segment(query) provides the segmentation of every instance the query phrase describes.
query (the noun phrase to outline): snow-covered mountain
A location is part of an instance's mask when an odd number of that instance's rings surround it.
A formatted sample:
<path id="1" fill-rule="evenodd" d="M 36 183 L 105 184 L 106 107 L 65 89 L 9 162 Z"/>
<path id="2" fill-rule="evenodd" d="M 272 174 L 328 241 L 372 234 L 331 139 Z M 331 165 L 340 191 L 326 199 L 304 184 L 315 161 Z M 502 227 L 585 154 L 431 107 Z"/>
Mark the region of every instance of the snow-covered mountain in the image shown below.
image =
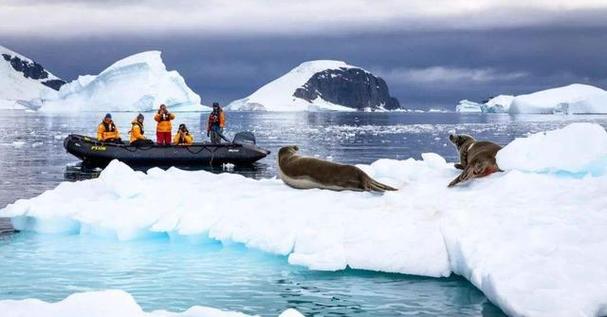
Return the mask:
<path id="1" fill-rule="evenodd" d="M 530 114 L 598 114 L 607 113 L 607 91 L 600 88 L 589 85 L 581 84 L 570 84 L 572 85 L 548 89 L 528 94 L 515 96 L 509 95 L 500 95 L 492 98 L 485 103 L 481 104 L 464 100 L 456 107 L 456 112 L 471 112 L 504 113 L 519 114 L 523 113 Z"/>
<path id="2" fill-rule="evenodd" d="M 23 105 L 26 101 L 50 97 L 56 95 L 57 91 L 65 82 L 46 70 L 38 63 L 7 48 L 0 46 L 0 109 L 24 109 Z"/>
<path id="3" fill-rule="evenodd" d="M 200 97 L 188 87 L 183 78 L 177 71 L 167 71 L 166 67 L 162 60 L 160 51 L 147 51 L 130 56 L 116 62 L 97 75 L 85 75 L 61 87 L 56 97 L 43 100 L 41 110 L 48 111 L 153 111 L 162 103 L 166 104 L 171 111 L 187 111 L 202 110 Z"/>
<path id="4" fill-rule="evenodd" d="M 277 79 L 263 86 L 248 97 L 234 101 L 225 108 L 231 110 L 297 111 L 331 110 L 336 111 L 372 110 L 388 110 L 399 109 L 400 105 L 397 99 L 390 96 L 388 88 L 384 80 L 359 67 L 349 65 L 342 61 L 324 60 L 316 60 L 303 63 Z"/>

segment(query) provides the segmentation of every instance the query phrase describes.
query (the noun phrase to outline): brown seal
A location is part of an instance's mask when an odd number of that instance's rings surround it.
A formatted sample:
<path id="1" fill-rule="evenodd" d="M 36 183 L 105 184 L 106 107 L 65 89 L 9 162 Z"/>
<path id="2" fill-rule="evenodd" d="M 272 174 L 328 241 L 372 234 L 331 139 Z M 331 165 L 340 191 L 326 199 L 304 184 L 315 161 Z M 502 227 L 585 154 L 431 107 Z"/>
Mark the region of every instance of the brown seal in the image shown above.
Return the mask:
<path id="1" fill-rule="evenodd" d="M 451 187 L 463 181 L 489 175 L 500 170 L 496 162 L 496 153 L 502 148 L 500 145 L 487 141 L 477 141 L 469 135 L 456 135 L 450 134 L 449 139 L 456 147 L 460 156 L 460 163 L 453 165 L 457 168 L 463 170 L 461 174 L 451 182 L 448 186 Z"/>
<path id="2" fill-rule="evenodd" d="M 374 191 L 381 192 L 398 190 L 394 188 L 375 181 L 359 168 L 354 166 L 336 163 L 309 157 L 300 156 L 296 154 L 299 149 L 297 146 L 285 146 L 280 149 L 278 153 L 278 159 L 279 175 L 283 182 L 294 188 L 303 189 L 319 188 L 340 191 L 344 190 L 363 191 Z"/>

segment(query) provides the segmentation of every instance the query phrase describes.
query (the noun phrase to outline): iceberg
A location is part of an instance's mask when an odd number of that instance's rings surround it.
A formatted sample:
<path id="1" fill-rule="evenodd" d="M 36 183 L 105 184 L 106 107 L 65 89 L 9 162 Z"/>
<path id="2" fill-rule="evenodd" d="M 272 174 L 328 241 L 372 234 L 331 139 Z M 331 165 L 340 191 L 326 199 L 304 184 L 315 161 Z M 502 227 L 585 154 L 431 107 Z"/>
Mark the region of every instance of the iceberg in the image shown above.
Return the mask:
<path id="1" fill-rule="evenodd" d="M 129 293 L 119 290 L 107 290 L 103 291 L 74 293 L 63 300 L 55 303 L 49 303 L 36 299 L 14 300 L 0 300 L 0 310 L 3 316 L 10 317 L 29 317 L 50 316 L 73 317 L 87 316 L 88 317 L 244 317 L 251 316 L 242 313 L 226 311 L 202 306 L 194 306 L 183 312 L 179 313 L 162 310 L 158 310 L 150 312 L 144 312 Z M 294 309 L 287 309 L 278 317 L 303 317 L 303 315 Z"/>
<path id="2" fill-rule="evenodd" d="M 512 95 L 499 95 L 492 98 L 485 103 L 486 111 L 484 112 L 497 113 L 509 112 L 511 104 L 515 97 Z"/>
<path id="3" fill-rule="evenodd" d="M 605 129 L 595 124 L 574 124 L 564 128 L 519 139 L 504 147 L 498 158 L 505 172 L 474 180 L 458 188 L 445 187 L 460 172 L 438 154 L 424 153 L 421 160 L 403 160 L 381 159 L 370 164 L 358 166 L 375 179 L 399 189 L 382 195 L 362 192 L 336 192 L 316 189 L 298 190 L 288 187 L 277 178 L 256 180 L 239 175 L 152 168 L 145 173 L 135 171 L 115 160 L 96 179 L 64 183 L 34 198 L 17 201 L 0 210 L 0 216 L 10 217 L 16 229 L 36 232 L 109 236 L 119 240 L 143 239 L 163 233 L 171 239 L 186 236 L 192 240 L 209 238 L 227 243 L 240 243 L 247 247 L 286 256 L 292 265 L 302 265 L 315 270 L 340 270 L 349 268 L 439 277 L 455 274 L 465 277 L 506 313 L 513 316 L 601 316 L 607 314 L 607 244 L 607 199 L 607 171 L 596 170 L 594 163 L 607 160 Z M 586 142 L 570 150 L 571 140 Z M 559 159 L 546 160 L 547 155 L 560 155 Z M 584 174 L 568 175 L 563 170 Z"/>
<path id="4" fill-rule="evenodd" d="M 471 113 L 503 113 L 508 111 L 512 97 L 514 96 L 501 95 L 491 99 L 486 103 L 479 103 L 475 102 L 465 99 L 460 101 L 456 108 L 456 112 Z"/>
<path id="5" fill-rule="evenodd" d="M 573 84 L 567 86 L 549 89 L 529 94 L 516 96 L 512 101 L 509 112 L 513 114 L 529 113 L 550 114 L 558 113 L 567 114 L 594 114 L 607 113 L 607 91 L 600 88 L 589 85 L 579 84 Z"/>
<path id="6" fill-rule="evenodd" d="M 162 60 L 160 51 L 147 51 L 127 57 L 114 63 L 97 75 L 85 75 L 62 86 L 55 98 L 48 98 L 43 100 L 40 110 L 57 112 L 78 111 L 131 111 L 140 112 L 153 111 L 162 103 L 166 104 L 171 111 L 200 111 L 208 108 L 201 106 L 201 98 L 188 87 L 183 77 L 176 71 L 167 71 L 166 67 Z"/>
<path id="7" fill-rule="evenodd" d="M 456 112 L 473 113 L 479 113 L 483 112 L 482 109 L 482 104 L 477 103 L 466 99 L 460 101 L 458 105 L 456 107 Z"/>
<path id="8" fill-rule="evenodd" d="M 607 91 L 597 87 L 581 84 L 573 84 L 567 86 L 549 89 L 536 92 L 529 94 L 516 96 L 508 95 L 500 95 L 489 99 L 485 104 L 480 104 L 466 100 L 462 100 L 456 108 L 457 112 L 511 113 L 512 114 L 603 114 L 607 113 Z"/>

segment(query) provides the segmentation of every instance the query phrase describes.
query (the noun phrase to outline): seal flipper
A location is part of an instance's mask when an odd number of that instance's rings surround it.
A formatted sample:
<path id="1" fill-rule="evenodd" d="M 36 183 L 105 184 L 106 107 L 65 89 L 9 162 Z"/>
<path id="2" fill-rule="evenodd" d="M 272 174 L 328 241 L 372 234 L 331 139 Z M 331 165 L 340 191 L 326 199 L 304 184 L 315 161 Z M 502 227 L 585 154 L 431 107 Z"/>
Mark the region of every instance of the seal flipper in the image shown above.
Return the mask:
<path id="1" fill-rule="evenodd" d="M 379 192 L 392 191 L 397 191 L 398 189 L 392 187 L 381 183 L 376 181 L 372 179 L 370 179 L 369 188 L 370 190 Z"/>
<path id="2" fill-rule="evenodd" d="M 465 168 L 463 172 L 448 185 L 448 187 L 452 187 L 461 182 L 466 181 L 470 179 L 489 175 L 497 171 L 501 171 L 495 164 L 489 165 L 483 162 L 478 162 L 478 161 L 473 164 Z"/>

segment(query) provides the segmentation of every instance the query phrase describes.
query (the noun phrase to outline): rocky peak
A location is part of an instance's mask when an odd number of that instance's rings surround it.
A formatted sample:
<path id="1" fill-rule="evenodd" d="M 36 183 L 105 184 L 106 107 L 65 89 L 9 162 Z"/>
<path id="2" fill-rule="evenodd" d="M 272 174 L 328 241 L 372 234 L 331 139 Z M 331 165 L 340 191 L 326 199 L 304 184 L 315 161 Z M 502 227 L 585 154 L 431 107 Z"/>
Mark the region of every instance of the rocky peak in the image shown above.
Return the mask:
<path id="1" fill-rule="evenodd" d="M 293 96 L 311 102 L 319 97 L 326 101 L 336 104 L 360 110 L 367 108 L 375 109 L 380 108 L 391 110 L 400 108 L 400 102 L 395 98 L 390 96 L 386 82 L 382 79 L 360 68 L 351 68 L 341 67 L 334 69 L 328 69 L 316 73 L 301 87 L 295 90 Z"/>

